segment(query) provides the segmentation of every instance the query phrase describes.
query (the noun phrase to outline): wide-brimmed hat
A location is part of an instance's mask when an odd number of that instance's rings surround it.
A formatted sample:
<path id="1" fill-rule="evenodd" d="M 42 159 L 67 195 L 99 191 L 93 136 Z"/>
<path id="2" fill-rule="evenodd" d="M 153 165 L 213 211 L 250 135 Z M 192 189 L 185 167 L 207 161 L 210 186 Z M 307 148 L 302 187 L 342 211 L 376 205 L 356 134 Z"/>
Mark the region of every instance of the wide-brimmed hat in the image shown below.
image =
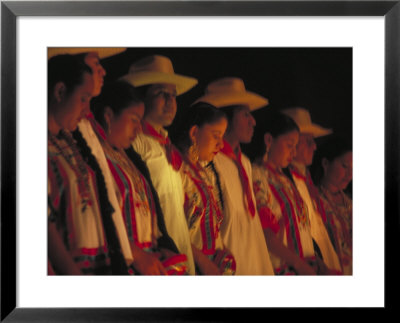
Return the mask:
<path id="1" fill-rule="evenodd" d="M 127 49 L 118 47 L 117 48 L 111 47 L 49 47 L 48 50 L 48 59 L 52 58 L 54 56 L 66 54 L 70 54 L 73 55 L 85 53 L 95 52 L 99 55 L 99 59 L 102 59 L 116 55 L 125 51 Z"/>
<path id="2" fill-rule="evenodd" d="M 236 77 L 225 77 L 211 82 L 207 87 L 204 95 L 195 101 L 194 103 L 201 102 L 205 102 L 213 105 L 218 108 L 237 105 L 247 105 L 251 111 L 258 109 L 265 106 L 269 103 L 267 99 L 255 93 L 246 90 L 243 80 Z"/>
<path id="3" fill-rule="evenodd" d="M 305 109 L 300 107 L 285 109 L 281 112 L 290 117 L 295 121 L 299 128 L 301 133 L 310 133 L 315 137 L 319 137 L 327 135 L 332 133 L 332 130 L 324 128 L 316 124 L 312 123 L 311 118 L 309 111 Z"/>
<path id="4" fill-rule="evenodd" d="M 176 89 L 177 95 L 183 94 L 191 89 L 198 83 L 197 79 L 191 77 L 180 75 L 175 73 L 171 60 L 165 56 L 153 55 L 144 58 L 134 63 L 130 66 L 128 74 L 124 75 L 121 79 L 126 81 L 136 87 L 154 84 L 172 84 L 176 85 Z"/>

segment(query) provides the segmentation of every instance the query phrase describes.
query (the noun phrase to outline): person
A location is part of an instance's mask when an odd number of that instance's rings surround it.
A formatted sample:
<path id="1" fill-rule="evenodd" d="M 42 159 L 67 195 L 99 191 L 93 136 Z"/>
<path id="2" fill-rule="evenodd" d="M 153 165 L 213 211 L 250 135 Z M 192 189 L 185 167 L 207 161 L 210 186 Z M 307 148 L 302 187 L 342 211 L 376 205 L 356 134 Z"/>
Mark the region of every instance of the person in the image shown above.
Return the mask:
<path id="1" fill-rule="evenodd" d="M 181 170 L 185 199 L 184 209 L 189 229 L 194 258 L 199 273 L 205 275 L 234 275 L 236 265 L 233 255 L 224 247 L 220 233 L 220 226 L 223 219 L 223 213 L 214 195 L 213 184 L 207 174 L 204 167 L 210 162 L 223 146 L 223 137 L 227 127 L 227 120 L 225 114 L 213 106 L 205 103 L 198 103 L 186 109 L 180 123 L 177 128 L 179 135 L 176 144 L 182 153 L 183 159 Z"/>
<path id="2" fill-rule="evenodd" d="M 158 228 L 158 224 L 154 198 L 149 183 L 129 157 L 124 150 L 130 147 L 131 143 L 141 131 L 141 122 L 144 112 L 144 103 L 138 92 L 128 82 L 118 81 L 105 86 L 100 96 L 94 99 L 92 107 L 95 118 L 98 123 L 96 127 L 98 136 L 104 150 L 114 181 L 114 185 L 118 198 L 132 250 L 134 272 L 147 275 L 185 274 L 186 269 L 184 264 L 186 260 L 186 255 L 177 255 L 171 250 L 160 248 L 157 241 L 162 234 Z M 169 274 L 165 267 L 169 268 Z M 176 270 L 174 272 L 172 264 Z"/>
<path id="3" fill-rule="evenodd" d="M 316 154 L 315 166 L 311 167 L 311 173 L 315 182 L 319 189 L 320 195 L 322 199 L 328 226 L 332 241 L 338 255 L 341 265 L 342 271 L 344 275 L 352 275 L 352 200 L 344 191 L 352 179 L 352 145 L 350 141 L 337 136 L 331 136 L 321 147 Z"/>
<path id="4" fill-rule="evenodd" d="M 325 268 L 325 274 L 341 274 L 341 268 L 338 256 L 332 244 L 325 226 L 326 219 L 325 212 L 322 208 L 322 204 L 319 197 L 318 191 L 311 178 L 308 168 L 312 163 L 315 151 L 317 147 L 314 138 L 325 136 L 332 133 L 331 129 L 326 129 L 316 124 L 312 123 L 310 113 L 306 109 L 299 107 L 282 110 L 283 113 L 293 119 L 296 123 L 300 130 L 299 139 L 296 149 L 296 153 L 289 166 L 290 175 L 308 209 L 311 226 L 311 231 L 312 237 L 316 244 L 315 248 L 320 253 L 320 257 L 323 261 L 320 266 Z"/>
<path id="5" fill-rule="evenodd" d="M 224 138 L 224 145 L 221 151 L 207 167 L 207 171 L 213 178 L 217 191 L 214 195 L 219 199 L 223 212 L 223 219 L 220 230 L 224 246 L 230 250 L 235 258 L 236 264 L 236 275 L 274 275 L 267 245 L 264 238 L 261 225 L 256 208 L 254 194 L 251 183 L 252 173 L 250 161 L 241 151 L 240 144 L 251 141 L 255 124 L 255 120 L 250 112 L 260 108 L 268 104 L 268 100 L 257 94 L 246 90 L 243 80 L 236 77 L 230 77 L 215 80 L 208 85 L 203 96 L 196 100 L 196 103 L 201 102 L 210 104 L 225 112 L 228 119 L 228 126 Z"/>
<path id="6" fill-rule="evenodd" d="M 150 173 L 151 179 L 158 195 L 167 231 L 177 247 L 180 253 L 187 256 L 189 274 L 195 275 L 195 268 L 189 234 L 183 207 L 184 203 L 184 195 L 181 177 L 179 170 L 182 160 L 178 150 L 172 144 L 164 127 L 171 125 L 177 111 L 176 96 L 187 92 L 197 84 L 197 80 L 193 78 L 176 74 L 170 59 L 164 56 L 152 55 L 141 59 L 130 66 L 129 73 L 120 79 L 131 84 L 143 93 L 145 105 L 144 118 L 142 124 L 142 133 L 138 134 L 132 144 L 132 149 L 138 153 L 146 164 Z"/>
<path id="7" fill-rule="evenodd" d="M 307 208 L 294 184 L 282 170 L 288 166 L 295 155 L 299 136 L 299 128 L 292 119 L 280 113 L 271 112 L 262 115 L 262 123 L 256 128 L 255 139 L 256 144 L 252 158 L 253 162 L 253 181 L 258 211 L 264 231 L 265 238 L 270 249 L 272 261 L 276 275 L 315 275 L 317 269 L 309 218 Z"/>
<path id="8" fill-rule="evenodd" d="M 113 179 L 111 174 L 105 157 L 104 152 L 93 127 L 95 126 L 94 118 L 90 109 L 88 112 L 80 121 L 76 130 L 72 132 L 73 137 L 78 147 L 83 158 L 86 159 L 90 156 L 94 156 L 100 168 L 99 174 L 95 174 L 101 178 L 100 181 L 105 183 L 105 187 L 101 186 L 99 188 L 103 197 L 100 201 L 100 207 L 103 213 L 109 213 L 116 224 L 116 227 L 122 252 L 127 264 L 130 264 L 133 260 L 129 242 L 115 192 L 113 188 Z M 124 52 L 127 48 L 101 47 L 48 47 L 48 56 L 49 59 L 58 55 L 67 54 L 73 55 L 91 68 L 94 83 L 92 97 L 97 97 L 100 93 L 104 83 L 104 79 L 106 72 L 104 68 L 101 64 L 101 59 L 109 58 Z"/>
<path id="9" fill-rule="evenodd" d="M 100 211 L 98 187 L 102 187 L 101 178 L 97 176 L 99 166 L 94 162 L 94 157 L 90 156 L 90 166 L 83 158 L 72 136 L 71 132 L 75 130 L 79 121 L 88 113 L 94 85 L 91 69 L 85 64 L 75 57 L 70 55 L 59 55 L 48 60 L 48 222 L 48 258 L 52 268 L 56 274 L 76 275 L 87 274 L 127 274 L 127 265 L 122 255 L 119 239 L 113 219 L 107 214 Z"/>

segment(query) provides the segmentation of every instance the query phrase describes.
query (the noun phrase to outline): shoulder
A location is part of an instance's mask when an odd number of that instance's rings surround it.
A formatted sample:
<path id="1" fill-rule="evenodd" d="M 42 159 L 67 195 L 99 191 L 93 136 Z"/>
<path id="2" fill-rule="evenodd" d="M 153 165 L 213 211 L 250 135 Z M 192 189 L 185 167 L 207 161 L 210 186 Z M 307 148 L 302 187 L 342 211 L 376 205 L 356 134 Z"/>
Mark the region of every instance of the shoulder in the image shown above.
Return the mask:
<path id="1" fill-rule="evenodd" d="M 214 158 L 213 160 L 214 164 L 218 170 L 224 169 L 227 167 L 225 166 L 233 165 L 235 165 L 234 164 L 233 160 L 221 152 L 219 152 Z"/>
<path id="2" fill-rule="evenodd" d="M 263 178 L 268 176 L 267 171 L 263 166 L 256 163 L 253 163 L 252 166 L 252 171 L 253 179 L 258 179 Z"/>
<path id="3" fill-rule="evenodd" d="M 141 133 L 136 136 L 136 137 L 132 144 L 133 149 L 145 160 L 149 157 L 152 151 L 159 145 L 158 142 L 151 137 L 142 133 Z"/>
<path id="4" fill-rule="evenodd" d="M 249 159 L 245 154 L 241 154 L 241 162 L 248 175 L 250 175 L 251 177 L 252 171 L 252 165 Z"/>

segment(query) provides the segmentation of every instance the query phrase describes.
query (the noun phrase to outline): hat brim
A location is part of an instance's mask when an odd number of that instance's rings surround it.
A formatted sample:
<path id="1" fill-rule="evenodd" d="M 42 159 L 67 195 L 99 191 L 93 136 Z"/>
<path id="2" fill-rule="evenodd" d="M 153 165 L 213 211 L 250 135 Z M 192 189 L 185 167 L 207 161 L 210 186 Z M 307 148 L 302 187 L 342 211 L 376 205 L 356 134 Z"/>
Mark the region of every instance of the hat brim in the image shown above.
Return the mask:
<path id="1" fill-rule="evenodd" d="M 93 47 L 62 47 L 64 48 L 58 47 L 49 47 L 48 50 L 48 59 L 49 59 L 55 56 L 60 55 L 67 54 L 74 55 L 86 53 L 95 52 L 99 55 L 99 59 L 102 59 L 110 57 L 121 53 L 127 50 L 125 49 L 127 48 L 121 48 L 103 47 L 99 48 Z"/>
<path id="2" fill-rule="evenodd" d="M 308 124 L 310 125 L 301 126 L 300 128 L 300 132 L 303 133 L 308 133 L 312 134 L 315 138 L 320 137 L 331 134 L 334 132 L 330 129 L 327 129 L 322 127 L 315 124 Z"/>
<path id="3" fill-rule="evenodd" d="M 248 106 L 251 111 L 253 111 L 268 105 L 269 101 L 265 98 L 259 95 L 248 91 L 243 93 L 232 92 L 230 93 L 228 92 L 212 94 L 206 94 L 198 99 L 193 103 L 201 102 L 205 102 L 215 106 L 215 107 L 220 108 L 228 106 L 239 105 L 244 105 Z"/>
<path id="4" fill-rule="evenodd" d="M 152 72 L 144 71 L 125 75 L 119 79 L 126 81 L 131 84 L 135 87 L 137 87 L 154 84 L 171 84 L 176 85 L 176 90 L 178 96 L 188 91 L 194 87 L 199 82 L 195 79 L 190 77 L 184 76 L 177 74 L 172 74 L 157 72 Z"/>

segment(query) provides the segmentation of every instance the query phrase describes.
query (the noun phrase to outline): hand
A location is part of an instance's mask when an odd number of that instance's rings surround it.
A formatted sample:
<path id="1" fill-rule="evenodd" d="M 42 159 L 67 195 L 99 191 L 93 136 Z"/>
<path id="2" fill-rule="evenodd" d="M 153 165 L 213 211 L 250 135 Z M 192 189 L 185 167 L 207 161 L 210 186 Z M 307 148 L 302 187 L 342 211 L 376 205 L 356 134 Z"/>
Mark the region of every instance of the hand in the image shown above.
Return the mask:
<path id="1" fill-rule="evenodd" d="M 162 256 L 162 259 L 167 259 L 177 255 L 177 254 L 170 250 L 168 249 L 162 248 L 161 247 L 160 252 Z"/>
<path id="2" fill-rule="evenodd" d="M 308 264 L 304 261 L 299 258 L 299 259 L 294 265 L 294 267 L 296 271 L 299 275 L 316 275 L 316 271 L 313 268 L 313 267 Z"/>
<path id="3" fill-rule="evenodd" d="M 343 275 L 343 273 L 341 271 L 333 269 L 328 269 L 326 273 L 324 274 L 327 275 Z"/>
<path id="4" fill-rule="evenodd" d="M 207 256 L 202 253 L 199 249 L 192 245 L 192 249 L 195 262 L 199 269 L 202 275 L 221 275 L 220 271 L 217 265 L 210 260 Z"/>
<path id="5" fill-rule="evenodd" d="M 133 265 L 137 271 L 143 275 L 167 275 L 167 273 L 161 262 L 153 255 L 144 251 L 137 247 L 134 252 L 134 258 Z"/>
<path id="6" fill-rule="evenodd" d="M 315 261 L 316 266 L 316 270 L 318 275 L 329 275 L 329 269 L 320 257 L 316 257 L 316 263 Z"/>
<path id="7" fill-rule="evenodd" d="M 203 260 L 201 264 L 199 264 L 200 270 L 203 275 L 221 275 L 220 271 L 216 264 L 214 264 L 211 260 L 207 259 L 208 260 Z"/>

